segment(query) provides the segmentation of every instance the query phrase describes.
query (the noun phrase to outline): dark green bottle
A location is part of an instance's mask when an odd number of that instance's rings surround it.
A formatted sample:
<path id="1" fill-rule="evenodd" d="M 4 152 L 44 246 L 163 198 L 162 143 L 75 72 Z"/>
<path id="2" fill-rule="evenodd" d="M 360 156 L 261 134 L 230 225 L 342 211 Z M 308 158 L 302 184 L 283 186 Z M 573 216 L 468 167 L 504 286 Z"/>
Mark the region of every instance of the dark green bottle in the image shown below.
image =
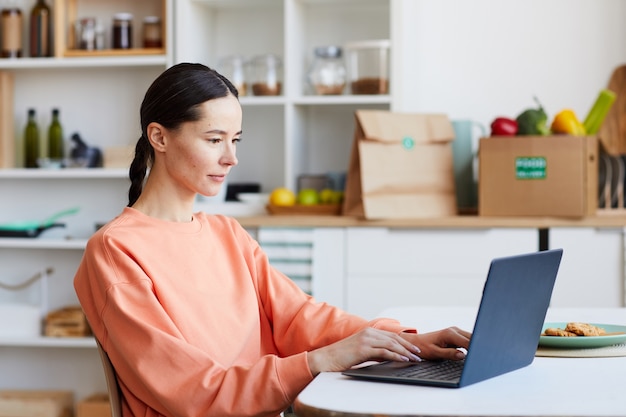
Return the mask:
<path id="1" fill-rule="evenodd" d="M 37 160 L 40 156 L 40 148 L 39 129 L 36 120 L 36 114 L 35 109 L 28 109 L 28 120 L 25 128 L 24 139 L 25 162 L 24 166 L 27 168 L 37 168 L 38 164 Z"/>
<path id="2" fill-rule="evenodd" d="M 58 108 L 54 108 L 52 111 L 52 120 L 48 130 L 48 158 L 53 159 L 60 160 L 64 158 L 64 148 L 63 133 L 62 128 L 59 117 L 60 112 Z"/>

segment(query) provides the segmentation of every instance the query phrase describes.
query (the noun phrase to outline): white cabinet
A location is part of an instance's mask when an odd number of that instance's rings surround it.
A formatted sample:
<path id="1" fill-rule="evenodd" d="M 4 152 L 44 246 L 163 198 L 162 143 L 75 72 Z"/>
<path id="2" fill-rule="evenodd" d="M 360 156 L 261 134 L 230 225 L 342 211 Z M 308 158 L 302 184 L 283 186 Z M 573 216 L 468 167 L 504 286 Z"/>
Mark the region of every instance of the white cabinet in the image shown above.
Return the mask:
<path id="1" fill-rule="evenodd" d="M 85 170 L 50 171 L 17 169 L 0 171 L 0 211 L 3 221 L 42 220 L 54 213 L 70 207 L 77 207 L 81 210 L 76 214 L 59 219 L 67 227 L 50 229 L 37 238 L 0 238 L 0 281 L 13 286 L 22 283 L 40 271 L 52 268 L 45 285 L 38 281 L 23 289 L 15 290 L 0 289 L 0 303 L 13 304 L 26 304 L 41 308 L 42 317 L 47 311 L 69 305 L 77 305 L 78 301 L 73 289 L 73 276 L 81 258 L 86 240 L 94 231 L 97 223 L 108 221 L 119 212 L 126 202 L 126 193 L 128 182 L 125 171 L 95 169 Z M 4 337 L 0 336 L 0 389 L 60 389 L 73 391 L 77 401 L 93 393 L 107 390 L 94 340 L 89 338 Z M 2 316 L 0 320 L 11 322 L 14 318 Z"/>
<path id="2" fill-rule="evenodd" d="M 620 307 L 624 305 L 624 229 L 619 227 L 611 228 L 601 228 L 585 227 L 565 228 L 551 228 L 549 232 L 549 244 L 551 248 L 563 248 L 564 252 L 559 272 L 552 297 L 552 305 L 560 307 Z"/>
<path id="3" fill-rule="evenodd" d="M 313 96 L 306 82 L 306 74 L 313 57 L 313 50 L 316 46 L 341 45 L 351 41 L 379 39 L 391 39 L 392 0 L 340 0 L 336 1 L 302 0 L 180 0 L 175 3 L 176 32 L 174 61 L 200 62 L 217 68 L 221 58 L 231 55 L 240 55 L 247 58 L 266 53 L 278 54 L 282 59 L 284 76 L 282 94 L 278 96 L 241 96 L 244 113 L 243 140 L 238 149 L 239 166 L 232 170 L 229 178 L 231 182 L 259 182 L 265 191 L 284 185 L 294 188 L 299 174 L 321 174 L 331 171 L 346 171 L 354 129 L 354 111 L 359 108 L 375 108 L 390 109 L 391 95 L 359 95 Z"/>
<path id="4" fill-rule="evenodd" d="M 536 229 L 438 229 L 429 230 L 373 228 L 351 228 L 347 230 L 346 247 L 346 272 L 345 307 L 350 312 L 371 318 L 384 309 L 400 305 L 461 305 L 478 306 L 490 262 L 493 258 L 538 250 L 538 237 Z"/>

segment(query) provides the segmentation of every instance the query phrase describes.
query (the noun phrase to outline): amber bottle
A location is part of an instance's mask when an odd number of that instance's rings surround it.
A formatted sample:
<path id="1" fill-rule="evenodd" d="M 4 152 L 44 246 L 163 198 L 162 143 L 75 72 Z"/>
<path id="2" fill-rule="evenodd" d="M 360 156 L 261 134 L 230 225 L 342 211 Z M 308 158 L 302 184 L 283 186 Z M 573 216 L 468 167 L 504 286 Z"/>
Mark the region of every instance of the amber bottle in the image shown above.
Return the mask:
<path id="1" fill-rule="evenodd" d="M 30 19 L 30 57 L 48 57 L 52 55 L 51 38 L 51 24 L 52 18 L 50 9 L 44 0 L 38 0 L 31 10 Z"/>

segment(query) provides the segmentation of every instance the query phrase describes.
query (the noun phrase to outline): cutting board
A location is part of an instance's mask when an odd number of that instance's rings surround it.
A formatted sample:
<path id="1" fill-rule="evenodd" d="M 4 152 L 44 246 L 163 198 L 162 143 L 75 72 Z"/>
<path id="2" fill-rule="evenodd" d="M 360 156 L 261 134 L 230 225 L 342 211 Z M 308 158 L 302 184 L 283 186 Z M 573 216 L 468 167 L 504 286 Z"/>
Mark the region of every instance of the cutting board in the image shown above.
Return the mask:
<path id="1" fill-rule="evenodd" d="M 599 138 L 603 148 L 608 154 L 615 155 L 626 154 L 626 64 L 615 68 L 610 78 L 607 88 L 616 93 L 617 97 L 606 117 L 598 133 Z"/>

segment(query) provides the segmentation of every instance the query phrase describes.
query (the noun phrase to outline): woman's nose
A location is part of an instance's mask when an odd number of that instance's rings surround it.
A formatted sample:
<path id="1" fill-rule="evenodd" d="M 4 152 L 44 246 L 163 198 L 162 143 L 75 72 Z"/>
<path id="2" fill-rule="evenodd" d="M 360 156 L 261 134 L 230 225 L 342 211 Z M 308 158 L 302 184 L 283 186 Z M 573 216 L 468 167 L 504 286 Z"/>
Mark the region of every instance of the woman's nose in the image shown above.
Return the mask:
<path id="1" fill-rule="evenodd" d="M 228 146 L 227 145 L 223 155 L 222 156 L 222 163 L 231 166 L 237 165 L 238 161 L 238 160 L 236 156 L 236 147 L 233 143 L 232 145 Z"/>

